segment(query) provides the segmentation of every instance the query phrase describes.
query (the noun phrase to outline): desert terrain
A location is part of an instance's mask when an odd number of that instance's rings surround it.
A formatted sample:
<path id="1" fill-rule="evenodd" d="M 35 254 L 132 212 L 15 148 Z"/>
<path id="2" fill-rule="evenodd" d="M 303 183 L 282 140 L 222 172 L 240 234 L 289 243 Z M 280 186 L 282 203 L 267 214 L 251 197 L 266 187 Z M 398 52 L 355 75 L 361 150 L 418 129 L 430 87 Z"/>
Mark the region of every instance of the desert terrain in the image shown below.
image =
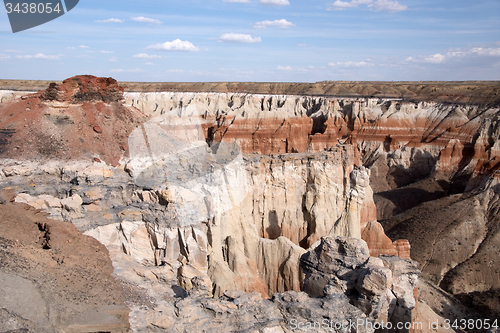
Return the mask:
<path id="1" fill-rule="evenodd" d="M 1 331 L 221 332 L 298 332 L 297 323 L 362 321 L 366 323 L 423 323 L 395 330 L 399 332 L 498 332 L 500 311 L 500 81 L 428 82 L 206 83 L 156 83 L 118 82 L 111 78 L 77 76 L 60 82 L 0 80 L 0 249 L 3 298 L 0 304 Z M 464 319 L 483 325 L 446 328 L 444 323 Z M 28 295 L 25 302 L 12 295 L 17 288 Z M 371 325 L 358 325 L 356 332 L 375 332 Z M 485 318 L 496 325 L 484 328 Z M 315 331 L 334 331 L 328 325 Z M 430 329 L 430 321 L 442 324 Z"/>
<path id="2" fill-rule="evenodd" d="M 294 95 L 352 97 L 366 97 L 397 98 L 412 100 L 489 105 L 496 105 L 500 102 L 499 87 L 500 83 L 496 81 L 395 81 L 323 81 L 314 83 L 242 82 L 119 82 L 126 92 L 201 92 Z M 62 83 L 58 81 L 28 80 L 0 80 L 0 90 L 37 91 L 46 89 L 51 82 Z"/>

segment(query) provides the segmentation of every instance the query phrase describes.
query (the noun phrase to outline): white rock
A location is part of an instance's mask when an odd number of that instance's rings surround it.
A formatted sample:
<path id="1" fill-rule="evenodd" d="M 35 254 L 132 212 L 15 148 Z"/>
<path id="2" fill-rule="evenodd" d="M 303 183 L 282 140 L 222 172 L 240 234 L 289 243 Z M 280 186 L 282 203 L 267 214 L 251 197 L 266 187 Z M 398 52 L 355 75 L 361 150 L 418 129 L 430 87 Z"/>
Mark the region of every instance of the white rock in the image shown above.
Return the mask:
<path id="1" fill-rule="evenodd" d="M 82 198 L 77 194 L 75 194 L 71 197 L 65 198 L 60 201 L 64 209 L 65 209 L 70 212 L 79 212 L 80 209 L 83 202 Z"/>
<path id="2" fill-rule="evenodd" d="M 30 176 L 32 173 L 32 169 L 26 166 L 22 165 L 18 166 L 12 166 L 3 168 L 3 172 L 6 177 L 17 176 Z"/>
<path id="3" fill-rule="evenodd" d="M 39 198 L 44 200 L 45 204 L 48 208 L 61 208 L 62 206 L 61 199 L 53 197 L 54 196 L 48 195 L 40 195 Z"/>

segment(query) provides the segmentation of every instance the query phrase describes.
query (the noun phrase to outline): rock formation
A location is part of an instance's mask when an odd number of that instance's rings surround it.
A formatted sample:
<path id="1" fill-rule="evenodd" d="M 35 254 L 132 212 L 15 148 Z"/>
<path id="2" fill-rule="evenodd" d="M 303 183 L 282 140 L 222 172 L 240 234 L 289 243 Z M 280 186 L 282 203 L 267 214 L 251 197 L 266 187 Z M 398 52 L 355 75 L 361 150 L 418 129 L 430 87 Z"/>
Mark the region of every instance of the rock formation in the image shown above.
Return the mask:
<path id="1" fill-rule="evenodd" d="M 163 82 L 159 83 L 127 82 L 122 83 L 128 92 L 171 92 L 180 93 L 187 92 L 204 93 L 208 92 L 215 93 L 240 93 L 262 95 L 316 96 L 364 98 L 362 97 L 385 98 L 394 98 L 412 101 L 430 101 L 447 104 L 459 104 L 480 105 L 484 107 L 496 106 L 500 101 L 498 93 L 499 87 L 498 81 L 460 81 L 456 82 L 450 81 L 431 82 L 427 81 L 421 82 L 388 82 L 340 81 L 323 81 L 314 83 L 262 82 L 217 82 L 213 83 L 201 82 L 194 83 L 190 82 Z M 3 84 L 11 89 L 21 89 L 23 82 L 0 81 L 0 88 Z M 40 89 L 44 88 L 51 82 L 43 81 L 31 81 L 28 86 Z"/>
<path id="2" fill-rule="evenodd" d="M 417 259 L 422 275 L 463 300 L 481 307 L 490 315 L 496 315 L 497 281 L 485 275 L 498 269 L 497 235 L 498 167 L 498 108 L 477 104 L 448 104 L 430 100 L 407 101 L 394 97 L 324 97 L 230 93 L 124 93 L 114 80 L 86 76 L 72 78 L 14 102 L 0 103 L 0 155 L 0 183 L 17 191 L 16 201 L 46 211 L 51 218 L 71 222 L 81 231 L 105 244 L 114 266 L 114 275 L 130 308 L 129 323 L 134 330 L 162 331 L 219 331 L 222 324 L 231 331 L 288 332 L 294 324 L 361 320 L 365 323 L 425 321 L 424 317 L 451 318 L 434 302 L 416 301 L 417 264 L 408 258 Z M 43 153 L 54 138 L 65 143 L 54 152 Z M 373 328 L 362 326 L 355 330 L 373 332 Z M 33 130 L 30 121 L 41 125 Z M 30 160 L 39 153 L 43 159 Z M 438 247 L 451 249 L 437 253 Z M 466 274 L 472 268 L 477 274 Z"/>
<path id="3" fill-rule="evenodd" d="M 379 164 L 375 163 L 380 160 L 390 168 L 388 183 L 391 188 L 402 186 L 426 176 L 432 171 L 441 151 L 451 143 L 460 142 L 464 147 L 456 146 L 454 155 L 459 156 L 471 155 L 470 146 L 477 146 L 470 157 L 474 164 L 481 160 L 485 150 L 490 151 L 489 146 L 481 139 L 476 145 L 474 135 L 477 131 L 486 131 L 489 125 L 483 121 L 496 114 L 497 108 L 483 110 L 481 105 L 451 105 L 432 102 L 407 102 L 396 99 L 370 98 L 335 98 L 277 95 L 273 96 L 230 93 L 221 94 L 211 93 L 125 93 L 126 104 L 134 106 L 149 115 L 161 114 L 182 107 L 191 107 L 202 111 L 207 141 L 218 141 L 237 142 L 244 153 L 261 153 L 266 154 L 317 151 L 342 143 L 354 144 L 356 163 L 376 168 L 372 178 L 377 177 Z"/>
<path id="4" fill-rule="evenodd" d="M 123 88 L 119 87 L 116 81 L 111 78 L 98 78 L 90 76 L 78 76 L 64 81 L 61 85 L 51 84 L 47 89 L 34 94 L 24 96 L 19 100 L 0 104 L 0 149 L 3 158 L 11 158 L 21 160 L 45 160 L 56 159 L 65 160 L 88 159 L 98 159 L 115 166 L 128 148 L 127 142 L 130 132 L 139 125 L 140 119 L 145 116 L 136 109 L 124 106 L 120 101 L 123 96 Z"/>
<path id="5" fill-rule="evenodd" d="M 25 189 L 15 200 L 46 211 L 54 218 L 71 221 L 85 233 L 93 236 L 109 247 L 114 245 L 140 263 L 153 266 L 168 264 L 176 271 L 180 266 L 178 256 L 184 256 L 188 262 L 202 273 L 211 275 L 217 295 L 229 289 L 258 290 L 267 297 L 274 293 L 289 290 L 299 291 L 302 282 L 297 260 L 304 251 L 299 245 L 307 247 L 320 237 L 329 233 L 351 235 L 350 229 L 360 231 L 359 213 L 360 197 L 358 173 L 345 168 L 341 161 L 349 161 L 344 148 L 336 151 L 312 154 L 301 154 L 288 158 L 274 158 L 256 155 L 244 157 L 247 187 L 252 194 L 247 196 L 233 208 L 208 218 L 208 222 L 191 220 L 180 223 L 178 207 L 170 203 L 176 199 L 169 190 L 147 190 L 135 188 L 133 179 L 122 169 L 111 168 L 101 163 L 77 162 L 56 168 L 52 165 L 32 163 L 4 167 L 4 183 Z M 191 198 L 187 193 L 181 199 L 185 202 Z M 344 178 L 351 179 L 344 187 Z M 38 181 L 38 186 L 28 186 Z M 292 187 L 295 191 L 284 191 Z M 197 206 L 200 211 L 207 211 Z M 216 201 L 215 206 L 222 204 Z"/>
<path id="6" fill-rule="evenodd" d="M 112 277 L 113 267 L 104 246 L 91 237 L 83 236 L 72 224 L 48 219 L 41 213 L 26 205 L 14 205 L 9 201 L 13 193 L 0 192 L 0 256 L 1 260 L 0 279 L 0 331 L 46 332 L 63 331 L 98 331 L 131 332 L 128 318 L 129 310 L 125 305 L 119 286 Z"/>
<path id="7" fill-rule="evenodd" d="M 360 309 L 369 317 L 374 318 L 381 322 L 389 322 L 395 325 L 399 322 L 411 322 L 411 310 L 415 307 L 416 303 L 413 292 L 417 285 L 419 273 L 416 262 L 394 256 L 388 256 L 370 257 L 366 243 L 361 239 L 341 237 L 335 238 L 323 238 L 305 255 L 301 259 L 301 265 L 305 274 L 304 291 L 312 297 L 339 295 L 344 295 L 348 297 L 351 303 Z"/>

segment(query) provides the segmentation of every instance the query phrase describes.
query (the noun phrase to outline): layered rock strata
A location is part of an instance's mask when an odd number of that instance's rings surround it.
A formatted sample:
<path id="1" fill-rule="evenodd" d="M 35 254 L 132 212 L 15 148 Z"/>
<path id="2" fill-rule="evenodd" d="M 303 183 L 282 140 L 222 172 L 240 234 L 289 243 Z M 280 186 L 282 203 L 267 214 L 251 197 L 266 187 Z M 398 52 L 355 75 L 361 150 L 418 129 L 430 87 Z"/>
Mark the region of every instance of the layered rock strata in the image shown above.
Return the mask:
<path id="1" fill-rule="evenodd" d="M 161 313 L 166 313 L 169 301 L 187 292 L 194 297 L 222 296 L 231 290 L 256 291 L 263 297 L 290 290 L 301 291 L 302 273 L 299 267 L 300 256 L 306 251 L 298 244 L 316 241 L 324 233 L 360 236 L 360 217 L 368 185 L 369 173 L 365 168 L 352 166 L 348 147 L 339 147 L 326 152 L 271 157 L 252 154 L 241 158 L 244 164 L 233 158 L 229 163 L 217 165 L 227 177 L 242 167 L 245 175 L 232 179 L 246 182 L 245 187 L 233 182 L 217 183 L 225 177 L 211 173 L 207 180 L 194 166 L 205 158 L 188 161 L 178 158 L 179 165 L 184 164 L 184 183 L 170 182 L 167 188 L 152 184 L 136 186 L 144 172 L 158 174 L 161 170 L 134 162 L 115 168 L 96 162 L 82 162 L 60 166 L 56 163 L 45 164 L 12 162 L 3 168 L 3 184 L 24 193 L 19 194 L 16 200 L 50 212 L 52 217 L 71 221 L 88 235 L 95 237 L 108 248 L 115 267 L 115 276 L 125 286 L 136 285 L 146 289 L 143 298 L 150 299 L 156 308 L 146 308 L 133 302 L 127 304 L 133 309 L 129 319 L 133 327 L 151 327 L 152 323 L 166 325 Z M 210 209 L 224 205 L 224 186 L 230 194 L 248 188 L 249 193 L 231 209 L 222 209 L 213 216 Z M 188 178 L 195 178 L 211 196 L 188 183 Z M 186 216 L 181 208 L 190 204 L 192 214 Z M 211 152 L 209 157 L 217 161 L 219 154 Z M 294 228 L 303 230 L 302 234 L 293 233 Z M 177 165 L 169 164 L 170 170 L 175 170 Z"/>
<path id="2" fill-rule="evenodd" d="M 174 273 L 182 266 L 178 259 L 182 255 L 187 261 L 184 271 L 193 268 L 199 271 L 198 275 L 209 274 L 214 283 L 215 293 L 219 295 L 228 289 L 257 290 L 265 296 L 288 290 L 299 291 L 302 282 L 297 260 L 304 251 L 299 245 L 307 247 L 325 234 L 360 236 L 360 219 L 363 202 L 361 195 L 365 184 L 359 178 L 368 179 L 368 172 L 361 167 L 350 171 L 348 152 L 343 147 L 335 151 L 270 158 L 266 156 L 252 155 L 243 157 L 244 186 L 233 181 L 226 184 L 232 193 L 241 186 L 250 192 L 232 208 L 215 215 L 206 214 L 210 207 L 225 203 L 213 202 L 204 207 L 194 189 L 185 193 L 178 190 L 177 198 L 172 190 L 138 188 L 126 171 L 127 167 L 113 168 L 101 163 L 77 163 L 63 167 L 52 164 L 15 164 L 3 167 L 3 185 L 22 191 L 15 200 L 49 212 L 53 218 L 71 221 L 84 232 L 95 237 L 108 246 L 115 246 L 137 262 L 149 266 L 170 265 Z M 176 204 L 181 200 L 186 206 L 191 201 L 199 206 L 192 206 L 191 212 L 200 211 L 194 217 L 207 216 L 196 221 L 192 214 L 186 218 Z M 234 165 L 228 163 L 228 174 Z M 344 183 L 345 178 L 351 181 Z"/>
<path id="3" fill-rule="evenodd" d="M 219 93 L 239 93 L 273 95 L 282 94 L 300 96 L 361 97 L 390 98 L 399 98 L 412 101 L 433 101 L 444 103 L 476 104 L 486 106 L 497 105 L 500 101 L 499 93 L 500 85 L 498 81 L 417 81 L 413 82 L 405 81 L 401 82 L 365 81 L 321 81 L 314 83 L 262 82 L 128 82 L 120 82 L 127 92 L 174 92 L 178 93 L 187 92 L 202 93 L 206 92 Z M 0 90 L 27 90 L 36 91 L 44 89 L 53 81 L 31 80 L 0 80 Z"/>
<path id="4" fill-rule="evenodd" d="M 331 303 L 346 311 L 343 318 L 368 318 L 375 320 L 409 320 L 417 272 L 414 263 L 393 257 L 367 258 L 386 254 L 410 258 L 409 242 L 401 239 L 393 242 L 385 235 L 383 227 L 390 228 L 393 239 L 404 236 L 422 244 L 412 258 L 423 258 L 422 273 L 458 295 L 487 294 L 496 288 L 495 282 L 487 279 L 483 288 L 472 288 L 465 273 L 476 258 L 499 257 L 494 251 L 496 223 L 497 142 L 496 137 L 498 108 L 429 102 L 410 102 L 395 98 L 336 98 L 302 96 L 193 93 L 125 94 L 125 106 L 121 104 L 121 91 L 112 80 L 87 77 L 68 80 L 22 101 L 38 102 L 39 111 L 57 104 L 78 121 L 71 123 L 52 122 L 82 136 L 79 126 L 91 129 L 95 143 L 70 158 L 73 162 L 20 162 L 16 159 L 35 145 L 19 141 L 18 126 L 30 125 L 18 117 L 0 132 L 1 147 L 13 160 L 2 160 L 1 183 L 18 191 L 17 200 L 49 212 L 55 218 L 73 222 L 82 231 L 106 244 L 114 264 L 116 276 L 128 297 L 131 326 L 147 329 L 185 326 L 194 318 L 207 325 L 210 318 L 224 318 L 219 324 L 241 320 L 246 330 L 284 330 L 283 322 L 291 323 L 293 318 L 333 318 Z M 453 210 L 436 214 L 448 222 L 430 247 L 421 235 L 437 229 L 421 223 L 412 236 L 413 221 L 401 219 L 377 222 L 377 205 L 384 204 L 380 218 L 421 209 L 428 189 L 443 197 L 450 191 L 470 191 L 459 200 L 471 202 L 470 214 L 475 214 L 477 227 L 467 229 L 471 220 L 451 219 Z M 122 137 L 127 134 L 127 142 L 109 152 L 97 149 L 109 127 L 110 114 L 116 116 Z M 354 241 L 355 257 L 367 257 L 346 268 L 349 257 L 341 253 L 338 268 L 320 268 L 331 265 L 330 254 L 344 251 L 333 245 Z M 467 231 L 467 246 L 456 255 L 436 257 L 436 245 L 464 238 Z M 257 326 L 239 307 L 251 297 L 250 311 L 263 320 Z M 101 122 L 82 120 L 73 114 L 90 108 Z M 372 187 L 378 192 L 399 188 L 402 192 L 374 200 Z M 306 317 L 292 305 L 299 301 L 315 309 Z M 10 103 L 1 105 L 2 122 L 9 117 Z M 475 302 L 490 306 L 493 298 L 477 297 Z M 480 262 L 475 262 L 478 272 L 475 284 L 484 276 Z M 335 236 L 351 236 L 359 240 L 339 241 Z M 396 286 L 393 279 L 399 274 L 405 286 Z M 300 291 L 303 287 L 312 295 L 321 297 L 313 300 Z M 223 297 L 209 302 L 207 296 Z M 410 193 L 420 185 L 418 195 Z M 422 313 L 429 313 L 429 308 L 421 307 Z M 233 291 L 257 292 L 249 295 Z M 198 308 L 195 317 L 188 314 Z M 105 111 L 117 107 L 116 113 Z"/>
<path id="5" fill-rule="evenodd" d="M 11 158 L 21 160 L 62 160 L 95 159 L 104 161 L 111 165 L 116 165 L 128 149 L 127 145 L 129 133 L 139 125 L 144 115 L 136 109 L 124 105 L 121 101 L 123 94 L 123 88 L 119 87 L 115 79 L 109 78 L 98 78 L 91 76 L 78 76 L 66 80 L 60 85 L 53 83 L 46 89 L 36 93 L 24 96 L 20 99 L 0 104 L 0 151 L 2 158 Z"/>
<path id="6" fill-rule="evenodd" d="M 373 177 L 378 177 L 380 164 L 374 164 L 380 159 L 388 168 L 401 173 L 392 177 L 385 185 L 393 188 L 426 176 L 432 171 L 441 151 L 446 147 L 440 167 L 446 168 L 445 155 L 450 149 L 454 156 L 463 156 L 479 171 L 494 151 L 481 140 L 476 143 L 475 133 L 490 126 L 489 118 L 498 112 L 498 107 L 485 108 L 479 105 L 443 104 L 432 102 L 408 102 L 400 99 L 366 98 L 339 98 L 275 95 L 258 95 L 230 93 L 125 93 L 125 103 L 136 107 L 146 114 L 153 116 L 181 108 L 199 110 L 208 141 L 238 142 L 243 152 L 268 154 L 319 151 L 339 143 L 354 144 L 356 163 L 376 168 Z"/>
<path id="7" fill-rule="evenodd" d="M 194 227 L 184 229 L 178 236 L 185 241 L 186 248 L 180 250 L 187 257 L 179 256 L 180 268 L 174 275 L 167 262 L 157 267 L 143 260 L 154 260 L 149 244 L 139 243 L 146 240 L 148 231 L 139 224 L 123 222 L 117 235 L 116 226 L 111 224 L 92 230 L 102 240 L 106 236 L 110 243 L 106 244 L 113 260 L 114 274 L 130 309 L 130 324 L 134 331 L 161 332 L 167 329 L 169 332 L 204 331 L 217 332 L 223 327 L 228 332 L 252 331 L 252 332 L 308 331 L 313 326 L 317 332 L 327 332 L 336 325 L 354 325 L 357 332 L 374 332 L 375 322 L 394 318 L 397 312 L 393 310 L 408 297 L 403 290 L 411 290 L 417 274 L 413 263 L 400 259 L 369 259 L 368 249 L 363 241 L 354 238 L 322 238 L 321 243 L 341 243 L 354 250 L 349 259 L 341 247 L 324 247 L 323 256 L 314 257 L 314 249 L 301 259 L 308 261 L 309 267 L 322 267 L 332 272 L 336 267 L 328 257 L 339 258 L 343 266 L 344 280 L 340 284 L 336 277 L 326 277 L 331 290 L 321 298 L 311 298 L 304 292 L 288 291 L 274 294 L 271 299 L 263 299 L 259 292 L 247 293 L 228 289 L 217 298 L 211 298 L 211 282 L 199 274 L 204 259 L 203 235 L 197 234 Z M 31 231 L 25 233 L 21 240 L 17 234 L 16 242 L 22 245 L 13 246 L 7 242 L 3 247 L 10 256 L 1 270 L 3 296 L 9 296 L 13 288 L 20 288 L 27 293 L 30 304 L 20 305 L 18 298 L 9 298 L 1 303 L 4 329 L 25 329 L 39 332 L 52 331 L 53 318 L 60 310 L 59 321 L 53 328 L 63 328 L 71 331 L 100 330 L 118 332 L 127 331 L 127 307 L 116 305 L 99 308 L 99 305 L 87 305 L 87 298 L 94 302 L 98 294 L 98 301 L 102 303 L 110 292 L 116 302 L 121 302 L 120 293 L 114 280 L 109 280 L 109 265 L 105 267 L 86 253 L 87 244 L 103 246 L 80 234 L 68 223 L 66 226 L 74 229 L 65 232 L 71 234 L 61 239 L 60 230 L 64 222 L 51 221 L 41 217 L 35 218 L 39 224 L 31 223 L 29 219 L 24 222 Z M 38 299 L 37 287 L 28 287 L 29 281 L 10 275 L 12 272 L 32 278 L 36 272 L 36 264 L 30 270 L 19 263 L 17 254 L 38 255 L 38 263 L 48 260 L 42 255 L 46 252 L 56 261 L 49 269 L 57 281 L 64 276 L 56 271 L 69 265 L 86 265 L 86 268 L 76 269 L 74 274 L 66 272 L 70 283 L 60 292 L 57 288 L 63 284 L 51 281 L 40 287 L 42 298 Z M 2 237 L 13 238 L 13 232 L 20 231 L 6 224 L 15 222 L 4 215 L 11 213 L 10 210 L 23 210 L 23 207 L 8 205 L 9 212 L 2 210 Z M 92 291 L 90 296 L 85 279 L 88 262 L 96 264 L 92 272 Z M 79 245 L 77 256 L 86 258 L 75 264 L 73 258 L 75 254 L 68 254 L 64 247 Z M 357 297 L 366 301 L 352 304 L 352 294 L 344 285 L 355 285 L 359 293 Z M 390 270 L 381 265 L 382 260 L 397 261 L 408 269 L 404 273 L 396 265 L 389 266 Z M 369 279 L 380 270 L 385 271 L 387 279 L 383 281 Z M 275 240 L 284 248 L 289 249 L 291 243 L 282 236 Z M 277 255 L 276 248 L 263 257 L 268 259 Z M 112 244 L 112 237 L 120 237 L 122 244 Z M 48 319 L 43 319 L 45 307 L 50 307 Z M 105 293 L 99 289 L 103 282 L 107 283 Z M 37 242 L 35 246 L 27 245 L 29 238 Z M 373 290 L 388 297 L 373 296 Z M 273 263 L 267 262 L 266 268 L 272 269 Z M 45 221 L 42 230 L 38 230 L 42 220 Z M 270 246 L 274 241 L 262 240 Z M 86 289 L 73 291 L 80 285 Z M 411 281 L 407 287 L 401 281 Z M 377 311 L 367 310 L 372 307 L 377 307 Z M 73 309 L 79 314 L 71 316 Z M 74 299 L 64 294 L 70 292 Z M 18 299 L 15 305 L 11 300 Z M 81 295 L 82 300 L 74 298 Z M 360 265 L 351 265 L 353 261 Z M 299 262 L 300 256 L 294 258 Z M 104 275 L 99 272 L 104 269 Z"/>

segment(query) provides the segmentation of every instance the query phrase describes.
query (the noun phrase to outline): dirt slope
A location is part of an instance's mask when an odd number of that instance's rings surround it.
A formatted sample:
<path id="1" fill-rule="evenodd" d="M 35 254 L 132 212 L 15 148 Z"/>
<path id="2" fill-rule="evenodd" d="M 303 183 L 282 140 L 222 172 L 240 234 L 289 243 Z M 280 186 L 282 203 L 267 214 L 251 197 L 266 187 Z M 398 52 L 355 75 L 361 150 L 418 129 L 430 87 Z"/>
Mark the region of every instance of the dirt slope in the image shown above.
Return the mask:
<path id="1" fill-rule="evenodd" d="M 113 267 L 106 248 L 93 238 L 83 235 L 70 223 L 47 219 L 44 214 L 27 205 L 11 203 L 12 195 L 2 191 L 0 195 L 0 332 L 23 329 L 33 332 L 52 332 L 56 331 L 77 332 L 103 331 L 122 332 L 129 332 L 128 314 L 129 310 L 125 305 L 117 283 L 111 276 Z"/>
<path id="2" fill-rule="evenodd" d="M 0 104 L 0 157 L 18 159 L 86 159 L 97 158 L 115 166 L 127 149 L 127 138 L 130 132 L 138 126 L 144 115 L 135 108 L 127 107 L 122 104 L 123 90 L 113 78 L 98 78 L 91 76 L 77 76 L 66 80 L 61 84 L 52 83 L 47 89 L 11 102 Z"/>

